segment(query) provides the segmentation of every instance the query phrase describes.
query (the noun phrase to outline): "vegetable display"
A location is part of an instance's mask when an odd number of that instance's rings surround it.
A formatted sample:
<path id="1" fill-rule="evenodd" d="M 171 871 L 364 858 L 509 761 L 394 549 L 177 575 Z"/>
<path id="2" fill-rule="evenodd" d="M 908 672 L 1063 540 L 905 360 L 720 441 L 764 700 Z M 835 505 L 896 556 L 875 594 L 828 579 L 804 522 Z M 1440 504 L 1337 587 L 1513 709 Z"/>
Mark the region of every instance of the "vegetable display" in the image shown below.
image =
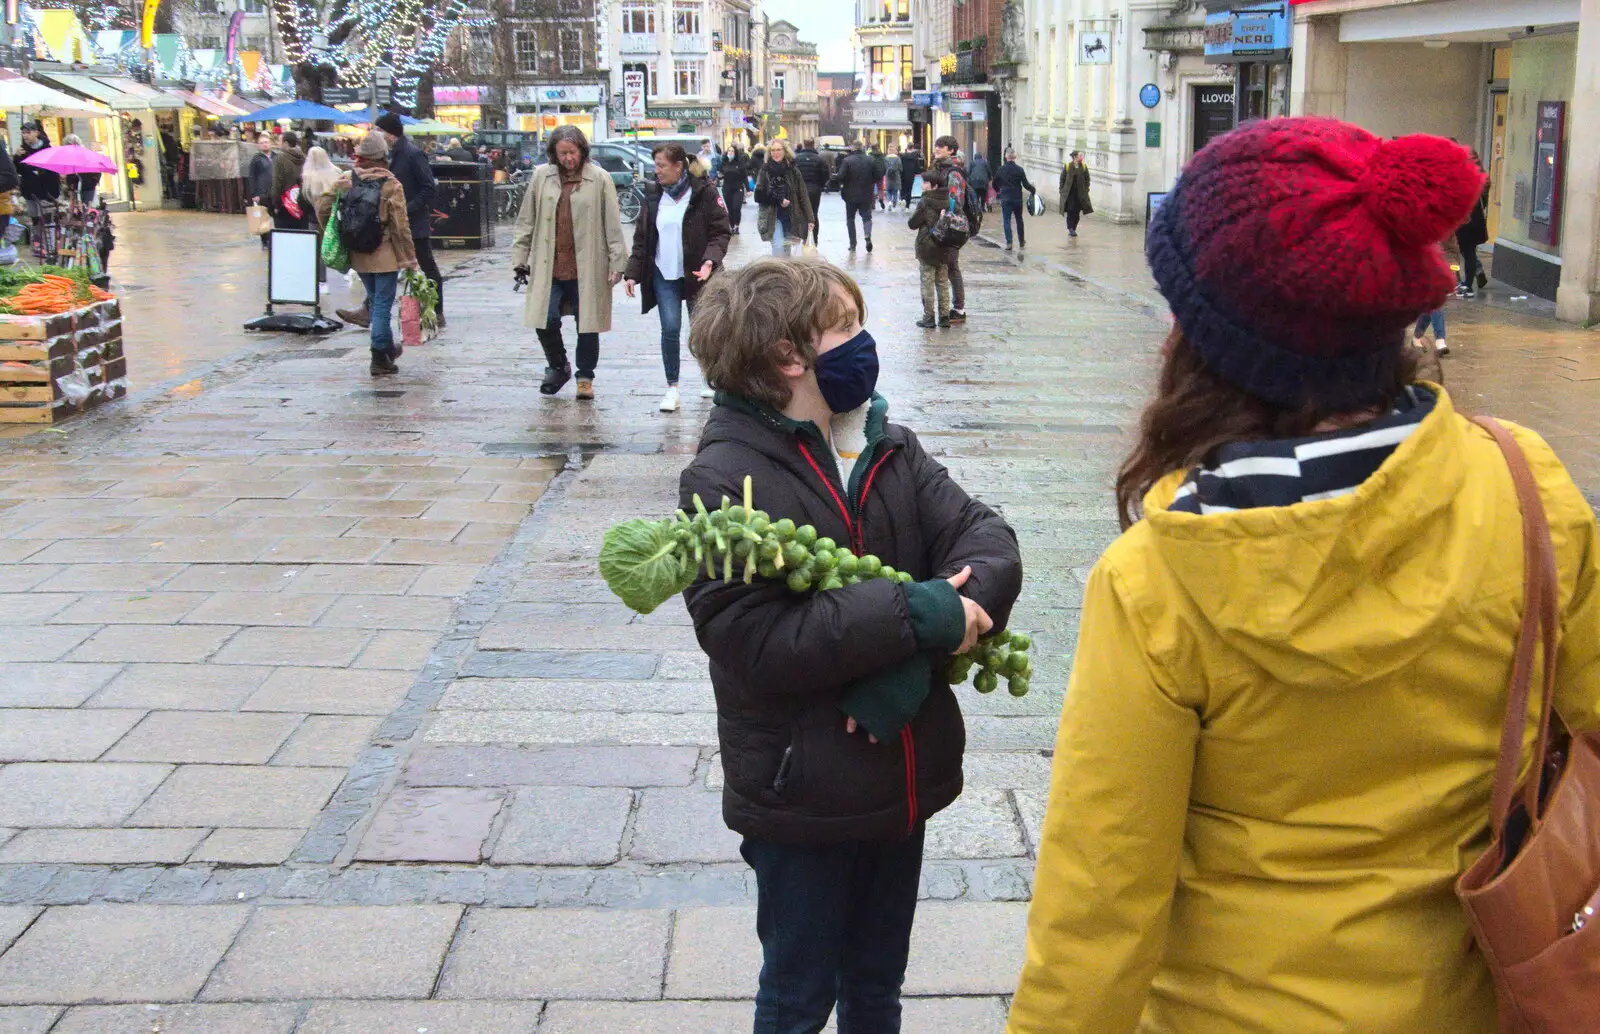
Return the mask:
<path id="1" fill-rule="evenodd" d="M 776 520 L 754 507 L 752 478 L 745 477 L 743 505 L 735 505 L 725 496 L 718 509 L 708 509 L 698 495 L 694 497 L 695 515 L 678 510 L 675 517 L 658 521 L 639 519 L 615 524 L 604 536 L 598 567 L 609 588 L 631 609 L 645 615 L 693 584 L 703 569 L 709 578 L 730 582 L 737 576 L 748 584 L 758 577 L 785 582 L 792 592 L 829 591 L 874 578 L 909 584 L 914 578 L 869 555 L 859 557 L 830 538 L 820 537 L 813 525 L 797 526 L 788 518 Z M 975 689 L 985 693 L 994 691 L 1003 677 L 1012 696 L 1026 695 L 1033 670 L 1030 657 L 1031 639 L 1022 633 L 1007 632 L 982 641 L 966 653 L 953 657 L 945 675 L 953 686 L 963 684 L 976 668 Z"/>
<path id="2" fill-rule="evenodd" d="M 0 270 L 0 313 L 15 315 L 46 315 L 66 312 L 113 298 L 111 294 L 93 285 L 86 269 L 67 269 L 51 266 L 28 268 L 14 266 Z"/>

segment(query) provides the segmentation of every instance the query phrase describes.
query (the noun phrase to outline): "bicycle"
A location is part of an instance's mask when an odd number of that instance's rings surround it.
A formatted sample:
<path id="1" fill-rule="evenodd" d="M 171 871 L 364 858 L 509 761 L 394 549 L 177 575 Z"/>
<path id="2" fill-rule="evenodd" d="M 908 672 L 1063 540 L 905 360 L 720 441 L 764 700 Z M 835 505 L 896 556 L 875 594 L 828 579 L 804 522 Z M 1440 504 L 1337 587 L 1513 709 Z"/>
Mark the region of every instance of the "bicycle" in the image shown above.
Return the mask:
<path id="1" fill-rule="evenodd" d="M 619 192 L 618 199 L 622 222 L 632 223 L 636 221 L 644 207 L 645 195 L 638 183 L 634 182 L 624 190 Z"/>

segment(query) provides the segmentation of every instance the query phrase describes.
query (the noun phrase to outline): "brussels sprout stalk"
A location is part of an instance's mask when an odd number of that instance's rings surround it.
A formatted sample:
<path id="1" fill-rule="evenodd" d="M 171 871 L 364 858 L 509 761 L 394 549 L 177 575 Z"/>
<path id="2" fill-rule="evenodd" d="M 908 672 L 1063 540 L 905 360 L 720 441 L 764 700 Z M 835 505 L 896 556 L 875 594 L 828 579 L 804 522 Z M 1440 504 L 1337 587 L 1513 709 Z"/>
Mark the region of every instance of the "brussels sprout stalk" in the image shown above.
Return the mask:
<path id="1" fill-rule="evenodd" d="M 808 525 L 798 527 L 789 519 L 775 521 L 754 507 L 753 477 L 744 478 L 742 506 L 723 496 L 717 509 L 711 511 L 697 494 L 693 498 L 694 516 L 679 508 L 669 520 L 632 520 L 615 525 L 605 535 L 598 566 L 609 587 L 632 609 L 645 615 L 694 583 L 703 569 L 707 580 L 733 582 L 736 560 L 742 562 L 743 584 L 752 584 L 758 576 L 773 579 L 794 592 L 828 591 L 876 579 L 909 584 L 913 576 L 891 568 L 872 555 L 858 557 Z M 993 692 L 1003 677 L 1012 696 L 1026 695 L 1033 669 L 1028 654 L 1032 640 L 1020 632 L 1000 632 L 950 660 L 944 676 L 954 686 L 973 678 L 978 692 Z"/>

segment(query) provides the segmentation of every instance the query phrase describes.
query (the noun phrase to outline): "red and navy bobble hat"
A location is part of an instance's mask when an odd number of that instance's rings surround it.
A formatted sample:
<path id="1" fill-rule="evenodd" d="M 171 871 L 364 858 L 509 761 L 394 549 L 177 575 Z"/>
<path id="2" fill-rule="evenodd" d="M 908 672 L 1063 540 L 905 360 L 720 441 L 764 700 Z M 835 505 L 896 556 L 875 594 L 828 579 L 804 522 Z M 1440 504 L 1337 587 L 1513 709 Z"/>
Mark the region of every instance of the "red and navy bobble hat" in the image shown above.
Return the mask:
<path id="1" fill-rule="evenodd" d="M 1151 222 L 1146 243 L 1147 262 L 1186 339 L 1210 370 L 1237 387 L 1284 408 L 1354 409 L 1380 402 L 1392 386 L 1408 322 L 1442 305 L 1456 283 L 1438 245 L 1463 222 L 1481 193 L 1484 177 L 1465 148 L 1443 138 L 1419 134 L 1386 141 L 1348 122 L 1301 116 L 1253 122 L 1214 140 L 1194 156 Z"/>

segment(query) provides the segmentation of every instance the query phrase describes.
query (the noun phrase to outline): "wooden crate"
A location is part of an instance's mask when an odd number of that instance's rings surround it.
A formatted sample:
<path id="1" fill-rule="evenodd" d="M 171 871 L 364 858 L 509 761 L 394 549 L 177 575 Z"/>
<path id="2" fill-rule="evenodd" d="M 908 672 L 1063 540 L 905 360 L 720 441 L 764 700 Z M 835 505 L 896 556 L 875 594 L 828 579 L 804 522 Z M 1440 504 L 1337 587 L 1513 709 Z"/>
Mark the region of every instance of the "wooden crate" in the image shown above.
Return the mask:
<path id="1" fill-rule="evenodd" d="M 122 346 L 122 320 L 118 300 L 95 303 L 71 313 L 35 317 L 0 315 L 0 424 L 52 424 L 127 394 L 126 361 Z M 62 383 L 81 369 L 88 383 L 88 396 L 73 400 Z"/>

